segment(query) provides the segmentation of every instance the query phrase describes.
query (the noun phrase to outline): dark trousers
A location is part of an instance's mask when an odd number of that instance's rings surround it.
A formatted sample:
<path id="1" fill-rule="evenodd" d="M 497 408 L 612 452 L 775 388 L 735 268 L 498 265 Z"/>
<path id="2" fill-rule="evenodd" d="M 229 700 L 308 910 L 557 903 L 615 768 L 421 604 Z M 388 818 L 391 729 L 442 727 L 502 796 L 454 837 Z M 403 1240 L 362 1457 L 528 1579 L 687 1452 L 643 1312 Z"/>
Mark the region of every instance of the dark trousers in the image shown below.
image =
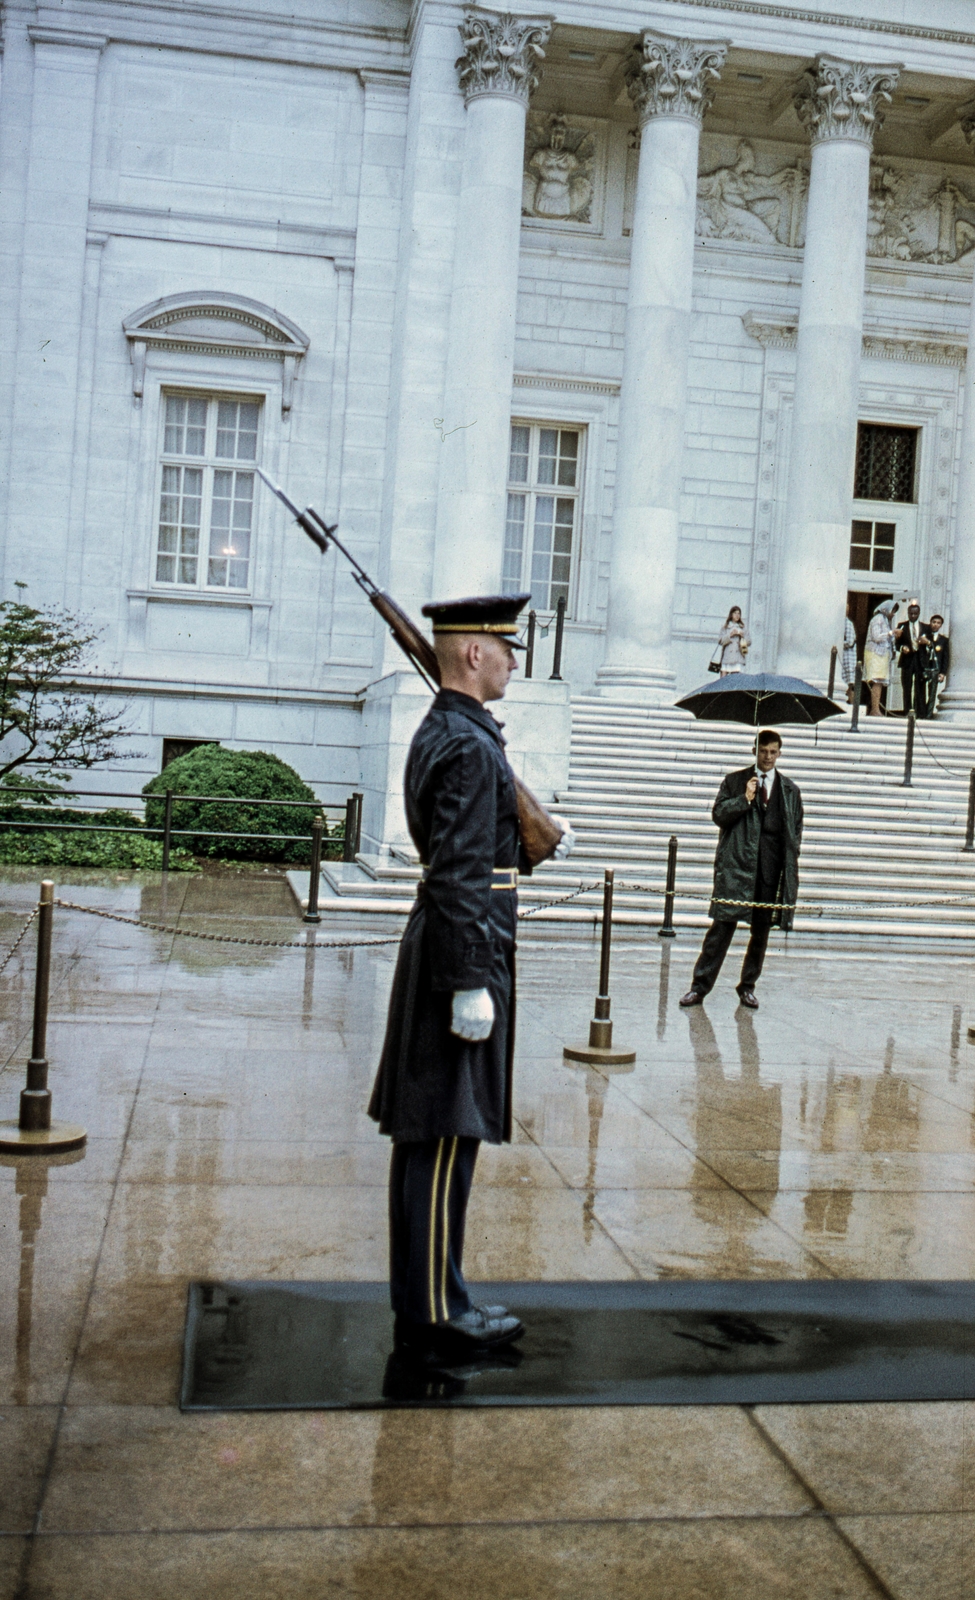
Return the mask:
<path id="1" fill-rule="evenodd" d="M 903 697 L 903 706 L 905 715 L 912 708 L 919 719 L 927 716 L 927 683 L 922 670 L 919 658 L 913 657 L 900 668 Z"/>
<path id="2" fill-rule="evenodd" d="M 714 987 L 738 924 L 736 919 L 727 921 L 713 921 L 707 932 L 692 976 L 692 988 L 705 996 Z M 770 910 L 754 910 L 751 914 L 751 934 L 742 965 L 738 991 L 754 988 L 762 972 L 774 912 Z M 757 893 L 756 898 L 765 898 Z"/>
<path id="3" fill-rule="evenodd" d="M 472 1308 L 461 1268 L 467 1207 L 480 1140 L 455 1136 L 421 1141 L 397 1142 L 393 1144 L 389 1180 L 390 1279 L 393 1312 L 414 1323 L 440 1324 Z"/>

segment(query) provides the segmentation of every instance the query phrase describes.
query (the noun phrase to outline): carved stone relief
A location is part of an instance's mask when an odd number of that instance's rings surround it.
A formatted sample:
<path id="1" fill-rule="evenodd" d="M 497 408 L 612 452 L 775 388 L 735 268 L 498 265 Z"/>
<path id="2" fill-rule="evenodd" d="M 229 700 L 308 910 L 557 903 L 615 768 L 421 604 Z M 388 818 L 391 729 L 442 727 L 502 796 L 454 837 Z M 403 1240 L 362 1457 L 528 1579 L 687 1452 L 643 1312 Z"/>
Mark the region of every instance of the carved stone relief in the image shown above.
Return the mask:
<path id="1" fill-rule="evenodd" d="M 698 237 L 729 239 L 775 246 L 797 247 L 804 242 L 805 205 L 808 188 L 808 170 L 799 159 L 766 172 L 759 171 L 754 145 L 744 139 L 738 143 L 734 162 L 715 167 L 698 178 L 698 206 L 696 230 Z M 765 158 L 763 165 L 775 164 L 774 154 L 771 163 Z"/>
<path id="2" fill-rule="evenodd" d="M 869 211 L 867 230 L 867 253 L 874 257 L 941 264 L 957 261 L 975 247 L 975 202 L 960 184 L 975 190 L 971 178 L 960 180 L 944 170 L 920 170 L 895 164 L 875 162 L 871 167 Z"/>
<path id="3" fill-rule="evenodd" d="M 592 127 L 580 126 L 577 119 L 570 121 L 561 114 L 530 113 L 527 119 L 522 211 L 524 217 L 552 224 L 592 224 L 596 179 L 596 134 Z"/>
<path id="4" fill-rule="evenodd" d="M 794 148 L 765 141 L 733 140 L 726 136 L 705 134 L 702 139 L 696 232 L 699 239 L 740 241 L 770 248 L 803 246 L 809 181 L 807 156 Z M 871 162 L 866 251 L 871 258 L 940 265 L 956 263 L 975 249 L 975 176 L 965 169 L 891 160 Z"/>

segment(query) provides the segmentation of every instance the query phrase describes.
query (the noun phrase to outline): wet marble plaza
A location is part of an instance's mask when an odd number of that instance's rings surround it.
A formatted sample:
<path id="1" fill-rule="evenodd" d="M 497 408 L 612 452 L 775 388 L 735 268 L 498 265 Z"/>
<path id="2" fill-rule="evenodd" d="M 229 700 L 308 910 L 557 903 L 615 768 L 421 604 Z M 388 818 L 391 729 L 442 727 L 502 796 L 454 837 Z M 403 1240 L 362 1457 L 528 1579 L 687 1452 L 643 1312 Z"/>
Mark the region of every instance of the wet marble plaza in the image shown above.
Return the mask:
<path id="1" fill-rule="evenodd" d="M 0 1157 L 2 1404 L 0 1411 L 1 1600 L 375 1600 L 861 1600 L 971 1600 L 975 1593 L 975 1403 L 579 1408 L 437 1412 L 181 1414 L 176 1406 L 187 1282 L 196 1278 L 376 1280 L 385 1276 L 385 1145 L 363 1111 L 378 1052 L 396 947 L 296 950 L 197 941 L 73 912 L 57 912 L 49 1045 L 56 1115 L 86 1124 L 86 1151 L 54 1161 Z M 467 1272 L 472 1279 L 783 1278 L 973 1278 L 975 1270 L 975 1004 L 970 953 L 864 941 L 837 948 L 774 938 L 755 1016 L 735 1006 L 736 948 L 706 1009 L 681 1013 L 697 940 L 618 942 L 612 984 L 616 1040 L 637 1049 L 636 1065 L 604 1074 L 563 1063 L 562 1044 L 585 1037 L 595 986 L 598 950 L 589 934 L 527 922 L 521 954 L 515 1144 L 482 1152 L 469 1217 Z M 76 873 L 57 892 L 90 906 L 237 938 L 304 939 L 286 884 L 273 875 L 156 878 Z M 33 955 L 31 937 L 0 979 L 0 1116 L 13 1116 L 29 1044 Z M 31 875 L 7 869 L 0 890 L 0 952 L 7 950 L 37 894 Z M 347 920 L 320 928 L 318 938 L 377 938 L 388 926 Z"/>

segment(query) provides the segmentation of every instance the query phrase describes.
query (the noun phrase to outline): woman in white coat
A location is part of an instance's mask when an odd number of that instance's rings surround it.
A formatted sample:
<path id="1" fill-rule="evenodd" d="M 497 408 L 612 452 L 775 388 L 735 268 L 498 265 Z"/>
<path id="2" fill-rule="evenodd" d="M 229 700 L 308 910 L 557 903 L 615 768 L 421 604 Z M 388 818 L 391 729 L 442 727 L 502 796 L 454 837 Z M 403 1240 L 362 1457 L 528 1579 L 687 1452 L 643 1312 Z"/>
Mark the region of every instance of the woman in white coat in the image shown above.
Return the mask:
<path id="1" fill-rule="evenodd" d="M 713 659 L 717 658 L 721 676 L 742 671 L 745 667 L 747 654 L 751 641 L 742 617 L 741 608 L 735 604 L 730 610 L 723 628 L 719 636 L 718 644 Z"/>

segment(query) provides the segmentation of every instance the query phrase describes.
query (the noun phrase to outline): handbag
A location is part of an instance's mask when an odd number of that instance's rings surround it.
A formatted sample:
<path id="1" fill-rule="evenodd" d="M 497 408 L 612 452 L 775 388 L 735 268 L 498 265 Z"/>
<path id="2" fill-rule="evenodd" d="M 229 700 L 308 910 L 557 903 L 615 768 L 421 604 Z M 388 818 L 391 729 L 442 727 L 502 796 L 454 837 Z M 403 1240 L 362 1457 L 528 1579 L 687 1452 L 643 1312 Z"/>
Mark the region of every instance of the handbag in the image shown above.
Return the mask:
<path id="1" fill-rule="evenodd" d="M 723 648 L 720 642 L 715 648 L 708 664 L 708 671 L 714 673 L 720 672 Z"/>

